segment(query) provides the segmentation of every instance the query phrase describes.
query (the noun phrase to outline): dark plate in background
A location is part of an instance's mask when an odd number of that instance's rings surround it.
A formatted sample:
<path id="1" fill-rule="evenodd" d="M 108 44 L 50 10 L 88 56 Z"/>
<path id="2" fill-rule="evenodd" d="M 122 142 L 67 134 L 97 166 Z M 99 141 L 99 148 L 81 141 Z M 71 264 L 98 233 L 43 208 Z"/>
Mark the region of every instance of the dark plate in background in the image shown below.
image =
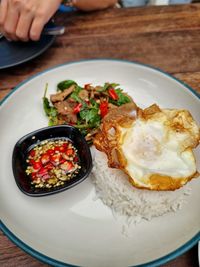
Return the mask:
<path id="1" fill-rule="evenodd" d="M 0 70 L 3 69 L 15 66 L 28 61 L 40 55 L 41 54 L 51 46 L 55 39 L 55 36 L 42 35 L 40 40 L 36 42 L 31 41 L 29 42 L 10 42 L 5 39 L 7 38 L 1 38 L 0 41 Z"/>
<path id="2" fill-rule="evenodd" d="M 45 35 L 41 35 L 41 37 L 39 41 L 35 42 L 32 41 L 24 43 L 25 42 L 10 42 L 3 38 L 0 39 L 0 70 L 19 65 L 32 59 L 38 56 L 48 49 L 51 46 L 55 39 L 55 36 Z M 68 6 L 60 5 L 59 10 L 60 12 L 65 13 L 70 13 L 76 11 L 76 8 Z M 51 19 L 51 21 L 46 25 L 52 27 L 54 24 Z"/>

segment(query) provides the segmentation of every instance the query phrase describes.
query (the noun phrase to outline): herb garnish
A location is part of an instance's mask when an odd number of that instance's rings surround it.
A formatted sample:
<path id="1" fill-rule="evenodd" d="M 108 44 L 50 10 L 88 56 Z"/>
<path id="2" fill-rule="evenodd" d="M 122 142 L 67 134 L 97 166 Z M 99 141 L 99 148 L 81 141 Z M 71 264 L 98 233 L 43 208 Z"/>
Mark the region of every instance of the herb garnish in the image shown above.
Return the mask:
<path id="1" fill-rule="evenodd" d="M 56 98 L 56 102 L 50 103 L 49 99 L 46 97 L 48 85 L 46 85 L 44 94 L 43 99 L 43 106 L 45 113 L 49 119 L 49 125 L 68 124 L 72 125 L 78 128 L 85 137 L 88 142 L 92 142 L 92 136 L 97 133 L 103 118 L 108 113 L 110 109 L 115 108 L 124 104 L 128 103 L 132 101 L 131 97 L 124 93 L 117 83 L 106 83 L 102 86 L 92 86 L 90 83 L 86 84 L 82 87 L 78 85 L 75 81 L 71 80 L 65 80 L 58 83 L 57 88 L 59 94 L 66 92 L 66 96 L 63 101 L 63 97 L 60 100 Z M 69 95 L 67 92 L 69 90 Z"/>

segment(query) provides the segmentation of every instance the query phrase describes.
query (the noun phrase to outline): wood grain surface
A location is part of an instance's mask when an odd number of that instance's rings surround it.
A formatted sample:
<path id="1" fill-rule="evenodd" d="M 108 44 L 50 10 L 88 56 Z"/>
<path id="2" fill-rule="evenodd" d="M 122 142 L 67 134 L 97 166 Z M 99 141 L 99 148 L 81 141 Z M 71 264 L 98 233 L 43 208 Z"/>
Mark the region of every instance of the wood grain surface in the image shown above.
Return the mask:
<path id="1" fill-rule="evenodd" d="M 66 26 L 66 33 L 62 36 L 58 37 L 53 45 L 42 55 L 29 62 L 22 65 L 0 71 L 0 99 L 2 99 L 19 83 L 28 78 L 32 75 L 53 66 L 67 62 L 84 59 L 99 58 L 110 58 L 130 60 L 148 64 L 161 69 L 173 75 L 187 84 L 200 93 L 200 4 L 185 5 L 118 9 L 111 9 L 104 11 L 90 13 L 56 14 L 56 20 L 58 23 Z M 0 267 L 9 267 L 20 266 L 38 267 L 47 266 L 27 254 L 15 245 L 0 231 Z M 163 266 L 178 267 L 198 267 L 198 251 L 196 245 L 187 252 Z"/>

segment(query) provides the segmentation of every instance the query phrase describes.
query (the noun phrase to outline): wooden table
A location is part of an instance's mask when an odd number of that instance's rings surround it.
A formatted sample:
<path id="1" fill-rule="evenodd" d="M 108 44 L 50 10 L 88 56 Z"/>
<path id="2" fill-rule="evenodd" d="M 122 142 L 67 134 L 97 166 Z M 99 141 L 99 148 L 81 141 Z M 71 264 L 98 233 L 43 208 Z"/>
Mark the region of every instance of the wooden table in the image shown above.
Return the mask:
<path id="1" fill-rule="evenodd" d="M 38 72 L 61 63 L 83 59 L 96 58 L 112 58 L 132 60 L 152 65 L 172 74 L 176 77 L 187 83 L 197 91 L 200 92 L 200 4 L 187 5 L 137 8 L 123 9 L 115 9 L 87 14 L 82 14 L 64 15 L 57 17 L 58 22 L 65 25 L 67 30 L 64 36 L 58 37 L 52 47 L 41 56 L 25 64 L 6 70 L 0 71 L 0 100 L 4 97 L 20 82 Z M 8 240 L 3 233 L 0 233 L 0 267 L 25 266 L 34 267 L 47 266 L 28 255 Z M 162 266 L 185 267 L 198 267 L 198 256 L 197 245 L 181 256 Z"/>

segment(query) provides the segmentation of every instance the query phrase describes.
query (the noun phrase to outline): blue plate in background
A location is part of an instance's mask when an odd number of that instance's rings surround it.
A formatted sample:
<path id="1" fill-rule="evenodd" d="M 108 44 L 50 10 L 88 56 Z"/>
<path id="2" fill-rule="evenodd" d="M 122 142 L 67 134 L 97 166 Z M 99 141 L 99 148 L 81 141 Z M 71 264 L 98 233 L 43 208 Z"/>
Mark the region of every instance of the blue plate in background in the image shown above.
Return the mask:
<path id="1" fill-rule="evenodd" d="M 10 42 L 3 38 L 0 39 L 0 70 L 19 65 L 32 59 L 38 56 L 48 49 L 51 46 L 55 39 L 55 36 L 52 36 L 42 35 L 39 41 L 35 42 L 32 41 L 28 42 Z M 68 7 L 63 5 L 60 5 L 59 10 L 60 12 L 67 13 L 75 11 L 76 9 L 72 7 Z M 53 27 L 53 23 L 51 22 L 47 24 L 47 27 Z"/>
<path id="2" fill-rule="evenodd" d="M 32 42 L 10 42 L 5 39 L 7 38 L 4 38 L 0 39 L 0 70 L 3 69 L 15 66 L 28 61 L 40 55 L 41 54 L 51 46 L 55 39 L 55 36 L 51 36 L 43 35 L 39 41 L 35 42 L 31 41 Z"/>

